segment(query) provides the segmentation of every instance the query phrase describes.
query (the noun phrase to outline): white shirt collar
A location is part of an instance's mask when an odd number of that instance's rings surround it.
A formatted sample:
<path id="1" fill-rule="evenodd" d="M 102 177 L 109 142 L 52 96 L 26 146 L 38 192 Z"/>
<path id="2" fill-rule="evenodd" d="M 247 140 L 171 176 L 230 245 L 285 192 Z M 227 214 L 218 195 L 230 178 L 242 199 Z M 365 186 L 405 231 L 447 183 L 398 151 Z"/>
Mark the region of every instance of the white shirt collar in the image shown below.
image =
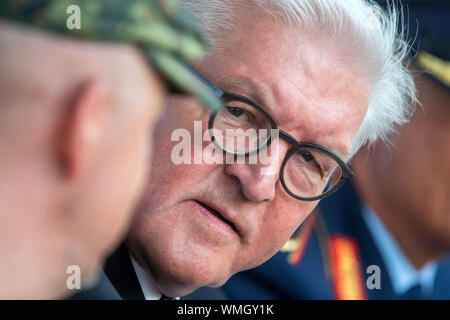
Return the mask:
<path id="1" fill-rule="evenodd" d="M 413 286 L 417 284 L 421 285 L 422 294 L 426 296 L 430 296 L 434 287 L 435 276 L 437 269 L 437 262 L 430 262 L 419 270 L 416 269 L 400 247 L 395 239 L 388 229 L 384 225 L 375 212 L 370 206 L 367 205 L 362 208 L 362 216 L 382 257 L 391 280 L 394 292 L 398 295 L 403 294 Z"/>
<path id="2" fill-rule="evenodd" d="M 145 271 L 133 257 L 129 254 L 136 274 L 143 293 L 146 300 L 158 300 L 162 297 L 162 293 L 156 285 L 150 273 Z"/>

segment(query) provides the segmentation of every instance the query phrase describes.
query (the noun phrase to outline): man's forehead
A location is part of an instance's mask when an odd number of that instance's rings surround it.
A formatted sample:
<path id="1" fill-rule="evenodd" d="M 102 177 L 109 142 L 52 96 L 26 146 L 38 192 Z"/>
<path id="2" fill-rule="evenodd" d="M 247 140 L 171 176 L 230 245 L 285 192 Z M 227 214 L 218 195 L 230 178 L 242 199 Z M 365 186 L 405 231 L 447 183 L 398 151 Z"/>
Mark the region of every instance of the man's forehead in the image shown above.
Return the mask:
<path id="1" fill-rule="evenodd" d="M 247 77 L 243 76 L 234 76 L 225 76 L 217 80 L 217 85 L 222 88 L 233 93 L 244 95 L 260 105 L 264 106 L 267 111 L 270 111 L 270 108 L 267 104 L 267 95 L 266 91 L 262 90 L 253 80 Z"/>
<path id="2" fill-rule="evenodd" d="M 370 93 L 369 81 L 357 66 L 351 63 L 347 53 L 340 46 L 331 46 L 327 39 L 314 37 L 313 31 L 303 32 L 300 37 L 298 32 L 290 32 L 291 28 L 275 23 L 271 35 L 261 35 L 260 29 L 250 26 L 243 32 L 231 31 L 222 47 L 207 58 L 203 69 L 215 84 L 225 90 L 249 97 L 269 112 L 281 130 L 285 130 L 299 140 L 322 145 L 344 157 L 347 155 L 352 139 L 366 112 Z M 273 24 L 273 20 L 264 19 L 258 23 Z M 250 22 L 244 19 L 238 22 L 247 26 Z M 255 37 L 251 36 L 255 32 Z"/>

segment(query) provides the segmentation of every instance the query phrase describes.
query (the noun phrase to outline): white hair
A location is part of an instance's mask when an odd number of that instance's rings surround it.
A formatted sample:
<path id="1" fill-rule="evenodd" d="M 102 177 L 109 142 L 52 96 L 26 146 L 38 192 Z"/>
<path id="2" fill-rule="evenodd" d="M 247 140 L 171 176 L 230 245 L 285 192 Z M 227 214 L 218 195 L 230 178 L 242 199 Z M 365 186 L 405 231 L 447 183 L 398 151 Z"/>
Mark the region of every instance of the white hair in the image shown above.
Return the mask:
<path id="1" fill-rule="evenodd" d="M 388 10 L 384 11 L 377 5 L 371 1 L 357 0 L 184 0 L 183 4 L 192 11 L 211 44 L 213 50 L 220 45 L 221 35 L 233 28 L 233 17 L 238 8 L 242 10 L 260 9 L 280 21 L 284 20 L 289 25 L 296 26 L 301 30 L 309 29 L 330 37 L 351 53 L 354 63 L 358 63 L 369 74 L 371 81 L 371 90 L 368 110 L 352 142 L 349 158 L 364 144 L 373 142 L 378 138 L 387 139 L 390 132 L 398 125 L 404 124 L 414 110 L 414 106 L 417 101 L 413 78 L 405 65 L 408 54 L 408 46 L 403 37 L 403 28 L 397 28 L 401 24 L 399 12 L 394 6 L 389 6 Z"/>

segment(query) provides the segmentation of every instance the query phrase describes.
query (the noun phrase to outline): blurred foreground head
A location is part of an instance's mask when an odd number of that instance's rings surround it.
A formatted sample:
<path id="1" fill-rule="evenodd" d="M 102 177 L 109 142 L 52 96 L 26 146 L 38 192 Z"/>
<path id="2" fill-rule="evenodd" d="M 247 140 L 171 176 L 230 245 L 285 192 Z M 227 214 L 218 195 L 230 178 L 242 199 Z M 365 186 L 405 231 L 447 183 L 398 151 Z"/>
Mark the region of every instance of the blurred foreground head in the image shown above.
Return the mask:
<path id="1" fill-rule="evenodd" d="M 116 245 L 125 231 L 144 182 L 147 171 L 152 129 L 161 109 L 165 93 L 165 84 L 149 62 L 155 63 L 163 76 L 178 87 L 205 97 L 204 91 L 182 77 L 183 72 L 173 72 L 173 67 L 180 67 L 183 59 L 203 56 L 205 47 L 193 25 L 189 25 L 174 1 L 166 1 L 168 14 L 158 1 L 1 1 L 0 13 L 0 178 L 0 298 L 49 298 L 60 297 L 66 293 L 67 268 L 71 265 L 80 266 L 83 284 L 95 276 L 104 258 Z M 69 5 L 78 5 L 81 9 L 81 30 L 70 31 L 66 25 Z M 163 41 L 151 32 L 157 28 L 170 33 Z M 134 16 L 136 12 L 153 18 Z"/>

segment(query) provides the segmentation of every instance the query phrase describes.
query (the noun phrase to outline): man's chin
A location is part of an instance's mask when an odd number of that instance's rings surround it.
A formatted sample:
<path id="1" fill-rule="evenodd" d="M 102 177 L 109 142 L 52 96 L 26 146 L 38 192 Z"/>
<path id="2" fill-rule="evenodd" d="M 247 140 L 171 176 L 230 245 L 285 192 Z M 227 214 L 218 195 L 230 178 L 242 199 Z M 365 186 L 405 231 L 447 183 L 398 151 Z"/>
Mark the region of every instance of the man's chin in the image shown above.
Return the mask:
<path id="1" fill-rule="evenodd" d="M 226 280 L 218 282 L 216 282 L 213 284 L 209 283 L 200 285 L 201 284 L 179 284 L 175 286 L 160 287 L 161 292 L 166 296 L 171 297 L 182 297 L 190 294 L 194 292 L 198 289 L 204 287 L 216 288 L 220 287 L 225 284 L 229 277 Z"/>
<path id="2" fill-rule="evenodd" d="M 231 275 L 223 276 L 223 270 L 220 272 L 214 272 L 213 268 L 209 270 L 205 270 L 205 267 L 200 268 L 196 268 L 196 266 L 192 266 L 192 268 L 188 270 L 187 268 L 181 272 L 177 270 L 165 270 L 165 272 L 155 275 L 155 279 L 160 289 L 166 296 L 179 297 L 187 295 L 202 287 L 214 287 L 214 288 L 222 286 L 229 279 Z"/>

